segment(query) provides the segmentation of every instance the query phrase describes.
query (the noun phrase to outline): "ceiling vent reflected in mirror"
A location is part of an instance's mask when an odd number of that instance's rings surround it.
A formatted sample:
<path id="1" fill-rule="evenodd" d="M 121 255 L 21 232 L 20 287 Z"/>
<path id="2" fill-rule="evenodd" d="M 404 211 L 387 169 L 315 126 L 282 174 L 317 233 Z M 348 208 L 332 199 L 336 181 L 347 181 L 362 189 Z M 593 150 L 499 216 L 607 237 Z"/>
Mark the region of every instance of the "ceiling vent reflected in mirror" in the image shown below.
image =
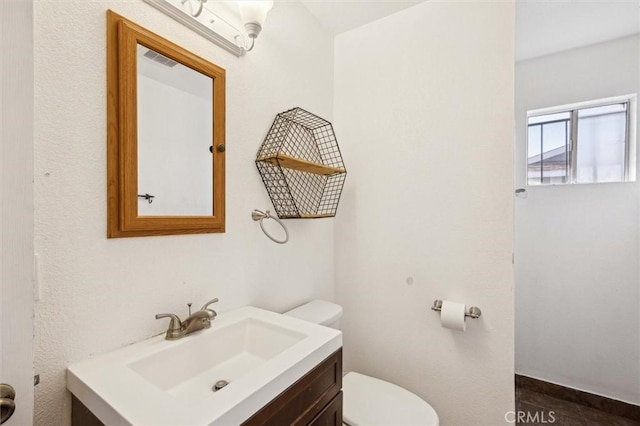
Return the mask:
<path id="1" fill-rule="evenodd" d="M 177 65 L 177 62 L 172 60 L 161 54 L 154 51 L 150 50 L 143 46 L 139 46 L 139 50 L 143 52 L 143 56 L 155 62 L 168 67 L 172 68 Z"/>

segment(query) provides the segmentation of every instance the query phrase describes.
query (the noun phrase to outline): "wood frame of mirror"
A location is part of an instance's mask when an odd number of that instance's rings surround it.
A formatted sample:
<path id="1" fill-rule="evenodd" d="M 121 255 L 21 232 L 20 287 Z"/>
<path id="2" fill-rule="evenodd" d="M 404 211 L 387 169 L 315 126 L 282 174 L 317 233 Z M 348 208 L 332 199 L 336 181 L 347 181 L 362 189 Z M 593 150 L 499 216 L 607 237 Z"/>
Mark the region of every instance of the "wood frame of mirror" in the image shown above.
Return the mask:
<path id="1" fill-rule="evenodd" d="M 107 234 L 108 238 L 225 232 L 225 70 L 113 12 L 108 9 L 107 14 L 107 212 L 108 219 Z M 213 139 L 212 144 L 213 178 L 213 216 L 138 216 L 138 209 L 137 72 L 136 51 L 138 43 L 213 79 Z"/>

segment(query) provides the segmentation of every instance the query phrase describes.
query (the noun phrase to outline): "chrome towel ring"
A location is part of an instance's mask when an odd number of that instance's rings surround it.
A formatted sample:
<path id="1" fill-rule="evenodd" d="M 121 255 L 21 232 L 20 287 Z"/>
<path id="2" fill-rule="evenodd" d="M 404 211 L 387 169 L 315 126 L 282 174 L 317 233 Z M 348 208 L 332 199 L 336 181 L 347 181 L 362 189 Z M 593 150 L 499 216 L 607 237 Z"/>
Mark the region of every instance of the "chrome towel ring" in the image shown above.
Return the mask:
<path id="1" fill-rule="evenodd" d="M 252 220 L 260 222 L 260 226 L 265 235 L 270 239 L 276 243 L 280 244 L 284 244 L 288 242 L 289 238 L 289 234 L 287 229 L 280 219 L 276 218 L 278 217 L 271 216 L 269 211 L 263 212 L 256 209 L 252 211 Z M 272 219 L 279 223 L 285 232 L 285 237 L 283 240 L 279 240 L 270 235 L 265 229 L 263 223 L 263 219 Z"/>

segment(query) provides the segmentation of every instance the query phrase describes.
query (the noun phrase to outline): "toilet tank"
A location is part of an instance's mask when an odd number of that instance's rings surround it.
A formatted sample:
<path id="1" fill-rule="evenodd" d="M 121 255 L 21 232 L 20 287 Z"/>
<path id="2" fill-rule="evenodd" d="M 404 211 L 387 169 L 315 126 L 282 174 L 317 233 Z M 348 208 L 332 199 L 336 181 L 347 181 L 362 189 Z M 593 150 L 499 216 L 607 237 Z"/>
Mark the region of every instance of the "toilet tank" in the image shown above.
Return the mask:
<path id="1" fill-rule="evenodd" d="M 340 305 L 330 302 L 322 300 L 313 300 L 289 311 L 283 314 L 332 328 L 339 329 L 339 321 L 343 311 Z"/>

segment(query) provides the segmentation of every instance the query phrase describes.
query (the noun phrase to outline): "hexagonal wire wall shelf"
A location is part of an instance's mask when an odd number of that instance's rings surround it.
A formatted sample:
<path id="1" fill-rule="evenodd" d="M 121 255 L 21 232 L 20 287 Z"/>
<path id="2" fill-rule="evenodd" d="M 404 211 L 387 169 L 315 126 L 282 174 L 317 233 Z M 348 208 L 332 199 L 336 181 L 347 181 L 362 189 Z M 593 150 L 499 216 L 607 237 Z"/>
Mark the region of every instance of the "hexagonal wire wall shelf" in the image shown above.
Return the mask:
<path id="1" fill-rule="evenodd" d="M 294 108 L 277 115 L 268 133 L 257 154 L 256 165 L 279 218 L 319 218 L 335 216 L 346 175 L 344 164 L 331 123 L 301 108 Z"/>

